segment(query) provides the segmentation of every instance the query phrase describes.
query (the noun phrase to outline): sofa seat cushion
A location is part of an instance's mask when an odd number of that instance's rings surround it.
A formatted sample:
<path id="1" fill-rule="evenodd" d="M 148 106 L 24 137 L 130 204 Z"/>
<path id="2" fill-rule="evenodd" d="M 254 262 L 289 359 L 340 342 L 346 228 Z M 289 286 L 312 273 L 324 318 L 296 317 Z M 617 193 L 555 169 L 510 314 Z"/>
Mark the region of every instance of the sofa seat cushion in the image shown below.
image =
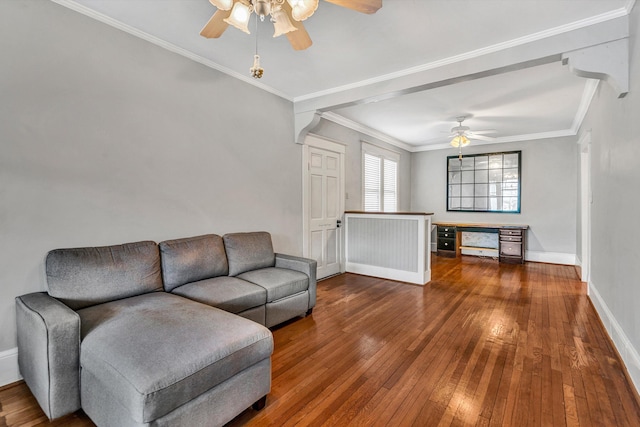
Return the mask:
<path id="1" fill-rule="evenodd" d="M 267 302 L 272 302 L 292 295 L 303 291 L 308 290 L 309 279 L 306 274 L 296 271 L 280 268 L 270 267 L 246 272 L 239 275 L 237 277 L 258 285 L 266 289 L 267 295 Z"/>
<path id="2" fill-rule="evenodd" d="M 176 288 L 171 292 L 178 295 L 231 312 L 236 314 L 255 307 L 266 304 L 267 293 L 265 289 L 252 283 L 233 277 L 218 277 L 190 283 Z"/>
<path id="3" fill-rule="evenodd" d="M 82 338 L 80 356 L 81 369 L 90 372 L 104 387 L 106 393 L 115 396 L 137 422 L 146 423 L 164 415 L 245 369 L 269 357 L 273 349 L 273 339 L 269 330 L 259 324 L 227 312 L 170 293 L 152 293 L 129 298 L 79 310 Z"/>

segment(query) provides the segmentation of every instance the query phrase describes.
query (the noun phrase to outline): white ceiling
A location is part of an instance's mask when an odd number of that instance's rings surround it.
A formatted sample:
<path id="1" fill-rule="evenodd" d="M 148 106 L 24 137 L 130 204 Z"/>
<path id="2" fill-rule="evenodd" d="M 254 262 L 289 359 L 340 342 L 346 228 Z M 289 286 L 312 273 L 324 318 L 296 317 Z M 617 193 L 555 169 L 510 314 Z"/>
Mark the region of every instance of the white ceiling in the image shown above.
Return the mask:
<path id="1" fill-rule="evenodd" d="M 399 91 L 391 89 L 395 81 L 446 65 L 464 67 L 469 59 L 501 51 L 526 49 L 532 42 L 627 15 L 636 0 L 383 0 L 383 6 L 375 15 L 365 15 L 322 1 L 316 13 L 304 23 L 314 45 L 304 51 L 293 51 L 285 37 L 272 38 L 273 26 L 266 21 L 259 24 L 257 40 L 265 76 L 258 81 L 248 76 L 256 44 L 255 23 L 250 24 L 253 35 L 248 35 L 230 26 L 220 39 L 205 39 L 198 34 L 215 10 L 208 0 L 52 0 L 61 4 L 179 53 L 292 101 L 295 105 L 318 103 L 325 118 L 380 138 L 411 151 L 442 148 L 447 146 L 447 135 L 457 116 L 468 116 L 464 124 L 475 130 L 494 129 L 497 142 L 575 134 L 598 82 L 573 75 L 559 60 L 512 71 L 502 71 L 440 85 L 419 86 Z M 381 86 L 389 86 L 388 94 L 372 101 Z M 329 98 L 340 98 L 341 94 L 347 102 L 323 101 Z M 344 97 L 357 90 L 358 96 Z"/>

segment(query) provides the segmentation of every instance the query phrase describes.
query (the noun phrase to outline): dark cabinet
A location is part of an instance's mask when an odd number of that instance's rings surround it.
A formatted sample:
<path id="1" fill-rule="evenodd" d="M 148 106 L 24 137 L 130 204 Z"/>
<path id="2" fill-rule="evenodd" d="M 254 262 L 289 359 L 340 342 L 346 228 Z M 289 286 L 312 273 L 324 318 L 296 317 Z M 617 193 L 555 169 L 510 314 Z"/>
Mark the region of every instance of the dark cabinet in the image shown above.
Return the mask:
<path id="1" fill-rule="evenodd" d="M 523 264 L 524 262 L 525 246 L 525 230 L 521 229 L 501 228 L 499 231 L 499 258 L 500 262 Z"/>
<path id="2" fill-rule="evenodd" d="M 437 255 L 448 257 L 455 257 L 458 255 L 459 245 L 457 242 L 457 232 L 456 227 L 448 226 L 437 226 Z"/>

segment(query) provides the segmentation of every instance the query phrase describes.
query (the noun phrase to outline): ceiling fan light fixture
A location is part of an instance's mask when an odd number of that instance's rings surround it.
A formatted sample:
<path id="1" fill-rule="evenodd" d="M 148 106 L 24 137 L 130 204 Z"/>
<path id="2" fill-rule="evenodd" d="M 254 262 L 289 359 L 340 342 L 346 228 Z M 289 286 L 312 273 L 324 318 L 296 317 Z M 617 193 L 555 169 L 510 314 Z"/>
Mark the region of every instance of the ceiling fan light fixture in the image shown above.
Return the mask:
<path id="1" fill-rule="evenodd" d="M 313 15 L 317 8 L 320 0 L 287 0 L 292 8 L 292 17 L 297 21 L 303 21 Z"/>
<path id="2" fill-rule="evenodd" d="M 213 5 L 220 10 L 229 10 L 232 8 L 233 4 L 233 0 L 209 0 L 212 5 Z"/>
<path id="3" fill-rule="evenodd" d="M 287 33 L 298 30 L 292 23 L 284 10 L 280 8 L 271 11 L 271 15 L 273 24 L 275 30 L 273 36 L 274 38 Z"/>
<path id="4" fill-rule="evenodd" d="M 469 145 L 470 141 L 466 136 L 462 135 L 457 135 L 450 142 L 453 147 L 464 147 Z"/>
<path id="5" fill-rule="evenodd" d="M 248 34 L 250 34 L 248 27 L 248 25 L 251 13 L 252 12 L 249 6 L 238 0 L 233 6 L 231 13 L 229 17 L 224 19 L 224 23 L 225 22 L 231 25 Z"/>
<path id="6" fill-rule="evenodd" d="M 255 13 L 260 17 L 261 21 L 264 21 L 265 16 L 266 16 L 270 15 L 271 11 L 271 0 L 253 0 L 252 3 L 253 4 Z"/>

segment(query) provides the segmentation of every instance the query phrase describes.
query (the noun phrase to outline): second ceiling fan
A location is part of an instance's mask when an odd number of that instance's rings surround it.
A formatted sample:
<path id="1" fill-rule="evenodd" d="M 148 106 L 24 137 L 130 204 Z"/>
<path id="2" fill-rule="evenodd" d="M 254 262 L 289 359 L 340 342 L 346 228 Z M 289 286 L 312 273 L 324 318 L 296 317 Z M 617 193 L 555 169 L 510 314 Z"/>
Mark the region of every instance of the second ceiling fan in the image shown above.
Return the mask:
<path id="1" fill-rule="evenodd" d="M 294 50 L 305 50 L 313 44 L 302 22 L 313 14 L 317 8 L 319 0 L 208 0 L 218 9 L 200 32 L 203 37 L 210 38 L 219 38 L 230 24 L 249 34 L 248 24 L 251 13 L 255 12 L 262 21 L 268 15 L 275 28 L 274 37 L 285 34 Z M 363 13 L 372 14 L 382 7 L 382 0 L 324 0 L 331 3 Z"/>
<path id="2" fill-rule="evenodd" d="M 483 135 L 489 133 L 495 133 L 495 130 L 491 130 L 471 131 L 468 126 L 461 125 L 466 118 L 465 116 L 460 116 L 455 119 L 459 124 L 451 129 L 449 137 L 453 138 L 450 143 L 455 147 L 465 146 L 469 145 L 471 139 L 475 139 L 487 141 L 493 141 L 497 138 Z"/>
<path id="3" fill-rule="evenodd" d="M 459 159 L 462 160 L 462 147 L 469 145 L 472 139 L 488 141 L 495 141 L 497 138 L 483 135 L 489 133 L 495 133 L 495 130 L 488 130 L 474 131 L 472 132 L 468 126 L 461 125 L 466 118 L 466 116 L 460 116 L 456 118 L 458 125 L 452 128 L 449 136 L 451 138 L 450 144 L 454 147 L 459 148 Z"/>

